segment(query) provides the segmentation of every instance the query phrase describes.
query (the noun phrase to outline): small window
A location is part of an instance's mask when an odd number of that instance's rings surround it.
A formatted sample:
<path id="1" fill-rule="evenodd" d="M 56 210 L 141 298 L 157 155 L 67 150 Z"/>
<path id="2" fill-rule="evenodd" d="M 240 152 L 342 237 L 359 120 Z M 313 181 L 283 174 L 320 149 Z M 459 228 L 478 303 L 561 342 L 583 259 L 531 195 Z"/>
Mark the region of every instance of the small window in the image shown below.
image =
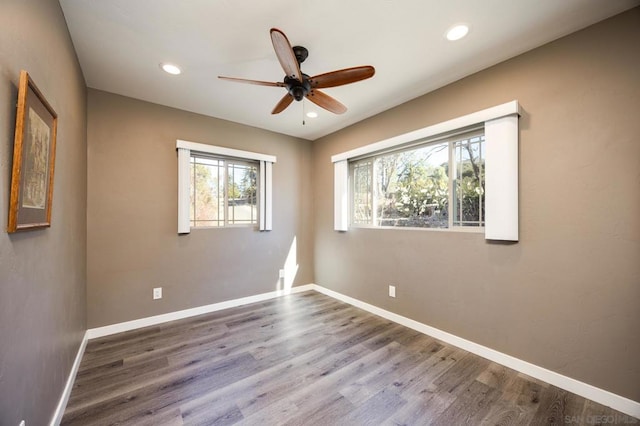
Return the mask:
<path id="1" fill-rule="evenodd" d="M 356 226 L 435 228 L 484 227 L 484 135 L 480 130 L 449 139 L 425 143 L 402 149 L 398 149 L 350 162 L 351 224 Z"/>
<path id="2" fill-rule="evenodd" d="M 276 162 L 276 157 L 271 155 L 181 140 L 176 140 L 178 162 L 178 212 L 177 216 L 178 234 L 189 234 L 192 228 L 215 228 L 239 226 L 255 226 L 260 232 L 272 230 L 272 208 L 273 166 Z"/>
<path id="3" fill-rule="evenodd" d="M 218 227 L 242 225 L 258 225 L 258 203 L 257 199 L 258 183 L 258 162 L 243 161 L 192 154 L 190 160 L 190 226 L 195 228 L 202 227 Z"/>

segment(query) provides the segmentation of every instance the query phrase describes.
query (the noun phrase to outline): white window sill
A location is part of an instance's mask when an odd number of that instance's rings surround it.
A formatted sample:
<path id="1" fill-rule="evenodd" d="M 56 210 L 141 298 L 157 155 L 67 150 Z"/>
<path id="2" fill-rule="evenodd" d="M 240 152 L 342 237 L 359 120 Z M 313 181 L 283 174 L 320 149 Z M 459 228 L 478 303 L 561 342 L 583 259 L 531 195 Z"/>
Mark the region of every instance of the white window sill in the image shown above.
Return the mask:
<path id="1" fill-rule="evenodd" d="M 442 228 L 411 227 L 378 226 L 366 225 L 350 225 L 349 228 L 352 229 L 361 229 L 384 230 L 395 230 L 418 231 L 444 232 L 463 233 L 467 233 L 484 234 L 486 228 L 482 227 L 464 227 Z"/>
<path id="2" fill-rule="evenodd" d="M 191 232 L 192 231 L 204 230 L 221 229 L 249 229 L 258 231 L 258 227 L 255 223 L 251 225 L 237 225 L 215 226 L 208 226 L 190 227 Z"/>

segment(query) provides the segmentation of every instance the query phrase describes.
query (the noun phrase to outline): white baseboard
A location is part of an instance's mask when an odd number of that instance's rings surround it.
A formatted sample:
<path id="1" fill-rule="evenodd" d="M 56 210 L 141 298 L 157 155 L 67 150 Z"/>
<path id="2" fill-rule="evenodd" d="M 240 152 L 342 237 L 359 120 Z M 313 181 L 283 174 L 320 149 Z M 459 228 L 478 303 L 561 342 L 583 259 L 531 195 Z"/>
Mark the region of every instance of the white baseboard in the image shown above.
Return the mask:
<path id="1" fill-rule="evenodd" d="M 636 418 L 640 418 L 640 402 L 635 401 L 571 378 L 492 349 L 405 317 L 323 287 L 313 283 L 312 288 L 316 291 L 412 329 L 507 367 L 599 403 Z"/>
<path id="2" fill-rule="evenodd" d="M 313 289 L 313 284 L 306 284 L 308 285 L 296 286 L 286 290 L 279 290 L 222 302 L 154 316 L 110 325 L 87 330 L 88 338 L 93 339 L 149 326 L 156 325 L 170 321 L 182 319 L 226 309 L 267 300 L 285 295 L 308 291 Z"/>
<path id="3" fill-rule="evenodd" d="M 68 402 L 75 379 L 78 370 L 88 341 L 88 333 L 85 332 L 71 369 L 64 389 L 49 426 L 58 426 L 61 422 L 66 406 Z"/>

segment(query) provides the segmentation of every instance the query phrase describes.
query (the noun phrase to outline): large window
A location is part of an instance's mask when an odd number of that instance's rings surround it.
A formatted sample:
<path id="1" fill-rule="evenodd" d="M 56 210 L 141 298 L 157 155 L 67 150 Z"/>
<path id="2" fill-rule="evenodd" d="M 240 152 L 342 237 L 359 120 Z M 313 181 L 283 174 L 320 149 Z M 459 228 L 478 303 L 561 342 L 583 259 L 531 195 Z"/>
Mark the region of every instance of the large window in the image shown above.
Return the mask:
<path id="1" fill-rule="evenodd" d="M 351 222 L 354 226 L 407 227 L 430 228 L 483 227 L 485 214 L 484 199 L 485 178 L 483 129 L 450 138 L 414 145 L 410 148 L 394 149 L 380 154 L 358 159 L 349 163 Z"/>
<path id="2" fill-rule="evenodd" d="M 334 165 L 334 231 L 347 232 L 350 226 L 399 227 L 480 230 L 488 240 L 518 241 L 518 119 L 521 111 L 518 102 L 514 100 L 383 140 L 332 155 L 331 160 Z"/>
<path id="3" fill-rule="evenodd" d="M 256 225 L 258 218 L 258 203 L 257 199 L 258 183 L 258 163 L 191 154 L 190 163 L 190 227 L 217 227 L 239 225 Z"/>

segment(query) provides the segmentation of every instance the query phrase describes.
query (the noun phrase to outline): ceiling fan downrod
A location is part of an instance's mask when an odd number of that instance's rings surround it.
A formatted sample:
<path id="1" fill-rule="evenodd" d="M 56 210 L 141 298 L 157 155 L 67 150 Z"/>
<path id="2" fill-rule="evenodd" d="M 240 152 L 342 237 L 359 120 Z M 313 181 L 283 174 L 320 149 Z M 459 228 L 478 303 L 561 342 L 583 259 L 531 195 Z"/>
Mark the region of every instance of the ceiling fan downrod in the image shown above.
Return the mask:
<path id="1" fill-rule="evenodd" d="M 299 65 L 304 62 L 307 58 L 309 53 L 307 49 L 305 47 L 301 46 L 293 46 L 292 49 L 297 61 Z"/>

